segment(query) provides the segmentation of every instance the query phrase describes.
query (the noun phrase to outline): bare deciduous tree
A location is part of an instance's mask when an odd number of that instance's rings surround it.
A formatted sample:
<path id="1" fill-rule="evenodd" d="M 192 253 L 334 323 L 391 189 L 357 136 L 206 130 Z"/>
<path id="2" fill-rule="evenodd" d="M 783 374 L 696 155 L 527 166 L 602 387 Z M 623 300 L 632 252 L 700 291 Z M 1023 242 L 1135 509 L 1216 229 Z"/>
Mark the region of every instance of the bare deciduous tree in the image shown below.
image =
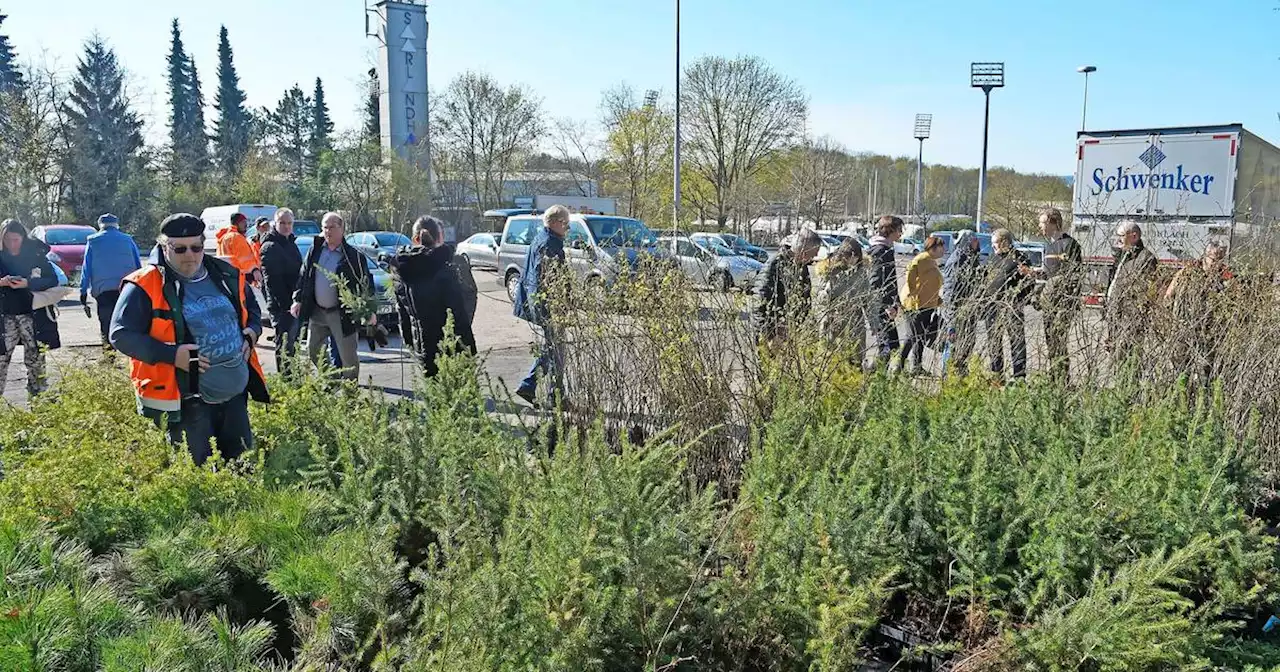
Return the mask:
<path id="1" fill-rule="evenodd" d="M 595 130 L 588 121 L 564 117 L 552 121 L 549 137 L 550 147 L 564 170 L 571 178 L 579 196 L 597 196 L 596 190 L 601 180 L 601 167 L 603 160 L 600 141 Z"/>
<path id="2" fill-rule="evenodd" d="M 503 87 L 485 73 L 467 72 L 454 79 L 439 98 L 434 110 L 435 142 L 440 149 L 452 153 L 464 165 L 481 210 L 501 205 L 505 178 L 518 164 L 519 158 L 530 153 L 537 143 L 543 131 L 539 102 L 528 92 L 520 86 Z"/>
<path id="3" fill-rule="evenodd" d="M 687 121 L 685 150 L 688 165 L 710 185 L 710 202 L 694 204 L 714 214 L 720 227 L 730 218 L 734 191 L 740 181 L 751 179 L 768 160 L 793 143 L 801 131 L 807 112 L 806 96 L 799 85 L 777 73 L 756 56 L 729 60 L 719 57 L 704 57 L 686 69 L 680 104 Z"/>
<path id="4" fill-rule="evenodd" d="M 803 144 L 796 148 L 790 171 L 793 203 L 797 213 L 803 219 L 811 220 L 818 228 L 825 228 L 842 215 L 845 208 L 844 198 L 849 184 L 847 168 L 849 161 L 847 151 L 832 139 L 825 136 L 817 139 L 806 139 Z"/>
<path id="5" fill-rule="evenodd" d="M 18 68 L 23 85 L 0 93 L 0 210 L 29 222 L 53 222 L 60 218 L 65 185 L 65 145 L 66 119 L 61 103 L 66 92 L 51 68 L 34 67 Z"/>

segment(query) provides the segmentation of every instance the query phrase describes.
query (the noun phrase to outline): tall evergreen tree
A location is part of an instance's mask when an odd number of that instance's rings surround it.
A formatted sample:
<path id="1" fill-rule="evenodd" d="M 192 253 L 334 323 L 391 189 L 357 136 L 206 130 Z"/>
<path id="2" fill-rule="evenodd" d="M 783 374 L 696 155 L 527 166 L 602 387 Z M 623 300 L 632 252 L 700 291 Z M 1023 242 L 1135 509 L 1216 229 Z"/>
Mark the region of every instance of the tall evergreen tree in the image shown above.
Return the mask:
<path id="1" fill-rule="evenodd" d="M 224 26 L 220 29 L 217 73 L 218 87 L 214 102 L 219 116 L 215 122 L 214 149 L 218 169 L 228 178 L 232 178 L 238 173 L 248 151 L 252 129 L 252 119 L 245 105 L 246 97 L 241 88 L 235 67 L 227 30 Z"/>
<path id="2" fill-rule="evenodd" d="M 17 67 L 16 54 L 7 36 L 0 33 L 0 92 L 22 86 L 23 80 L 21 73 Z M 0 26 L 8 16 L 0 13 Z"/>
<path id="3" fill-rule="evenodd" d="M 381 137 L 380 79 L 376 68 L 370 68 L 368 75 L 365 110 L 364 133 L 367 138 L 377 141 Z"/>
<path id="4" fill-rule="evenodd" d="M 332 148 L 332 135 L 334 128 L 325 99 L 321 78 L 317 78 L 313 95 L 311 99 L 311 118 L 308 136 L 307 159 L 307 173 L 311 176 L 317 175 L 321 159 L 324 153 Z"/>
<path id="5" fill-rule="evenodd" d="M 195 184 L 208 169 L 208 139 L 204 126 L 203 99 L 194 62 L 185 51 L 177 18 L 174 18 L 171 29 L 171 48 L 168 58 L 168 80 L 170 96 L 170 172 L 174 183 Z"/>
<path id="6" fill-rule="evenodd" d="M 308 148 L 312 123 L 312 103 L 296 83 L 279 101 L 274 111 L 265 111 L 267 122 L 267 137 L 282 167 L 287 183 L 295 190 L 301 187 L 307 174 Z"/>
<path id="7" fill-rule="evenodd" d="M 124 73 L 114 53 L 99 36 L 95 35 L 86 44 L 64 108 L 68 121 L 67 198 L 72 210 L 81 218 L 91 218 L 108 211 L 115 211 L 120 188 L 143 145 L 141 133 L 142 121 L 130 107 L 124 91 Z"/>

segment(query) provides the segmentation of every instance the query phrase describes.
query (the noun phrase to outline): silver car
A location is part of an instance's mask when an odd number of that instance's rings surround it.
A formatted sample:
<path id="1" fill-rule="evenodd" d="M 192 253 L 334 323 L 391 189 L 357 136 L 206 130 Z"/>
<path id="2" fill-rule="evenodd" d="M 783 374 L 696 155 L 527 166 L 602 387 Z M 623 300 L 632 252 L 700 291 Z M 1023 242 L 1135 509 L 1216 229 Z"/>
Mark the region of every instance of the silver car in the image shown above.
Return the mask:
<path id="1" fill-rule="evenodd" d="M 674 257 L 681 270 L 693 283 L 724 291 L 736 288 L 746 290 L 752 286 L 763 265 L 754 259 L 736 253 L 729 246 L 718 239 L 701 237 L 696 239 L 681 236 L 659 238 L 659 245 Z"/>
<path id="2" fill-rule="evenodd" d="M 457 245 L 456 253 L 466 260 L 470 267 L 495 271 L 499 269 L 499 247 L 497 234 L 487 233 L 477 233 Z"/>

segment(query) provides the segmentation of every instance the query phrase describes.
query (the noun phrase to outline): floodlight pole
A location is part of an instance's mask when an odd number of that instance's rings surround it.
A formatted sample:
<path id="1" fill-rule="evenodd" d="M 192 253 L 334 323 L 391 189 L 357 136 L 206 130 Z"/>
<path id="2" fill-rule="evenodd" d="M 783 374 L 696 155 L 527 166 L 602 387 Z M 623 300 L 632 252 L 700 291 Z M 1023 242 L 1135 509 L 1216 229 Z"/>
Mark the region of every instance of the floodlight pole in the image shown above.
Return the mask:
<path id="1" fill-rule="evenodd" d="M 915 195 L 914 214 L 917 219 L 917 223 L 922 223 L 918 220 L 923 214 L 924 209 L 923 204 L 922 169 L 923 141 L 930 136 L 931 122 L 931 114 L 917 114 L 915 118 L 915 124 L 914 137 L 919 141 Z"/>
<path id="2" fill-rule="evenodd" d="M 980 63 L 976 62 L 971 64 L 971 87 L 983 89 L 985 101 L 982 161 L 980 170 L 978 199 L 975 226 L 975 230 L 981 231 L 983 223 L 983 215 L 987 176 L 989 128 L 990 94 L 994 88 L 1000 88 L 1004 86 L 1004 63 Z"/>

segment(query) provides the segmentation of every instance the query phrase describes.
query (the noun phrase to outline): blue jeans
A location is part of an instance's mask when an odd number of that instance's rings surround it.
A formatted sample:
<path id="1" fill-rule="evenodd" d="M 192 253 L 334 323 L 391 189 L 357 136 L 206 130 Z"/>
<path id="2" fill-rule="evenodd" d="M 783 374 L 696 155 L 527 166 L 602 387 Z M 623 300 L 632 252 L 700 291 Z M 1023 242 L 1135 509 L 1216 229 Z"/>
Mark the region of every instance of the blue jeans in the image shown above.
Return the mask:
<path id="1" fill-rule="evenodd" d="M 540 377 L 550 377 L 557 392 L 562 392 L 563 355 L 560 344 L 551 326 L 542 326 L 542 342 L 539 347 L 538 355 L 528 374 L 521 383 L 519 389 L 535 395 Z"/>
<path id="2" fill-rule="evenodd" d="M 178 446 L 185 443 L 195 463 L 201 466 L 212 454 L 211 439 L 215 439 L 223 458 L 229 461 L 239 457 L 254 445 L 254 439 L 250 425 L 247 407 L 247 393 L 242 393 L 221 404 L 209 404 L 196 397 L 183 400 L 181 408 L 181 422 L 168 424 L 167 431 L 170 442 Z"/>
<path id="3" fill-rule="evenodd" d="M 334 336 L 330 335 L 326 341 L 326 345 L 328 349 L 330 364 L 335 369 L 342 369 L 342 364 L 338 344 L 336 339 Z"/>

